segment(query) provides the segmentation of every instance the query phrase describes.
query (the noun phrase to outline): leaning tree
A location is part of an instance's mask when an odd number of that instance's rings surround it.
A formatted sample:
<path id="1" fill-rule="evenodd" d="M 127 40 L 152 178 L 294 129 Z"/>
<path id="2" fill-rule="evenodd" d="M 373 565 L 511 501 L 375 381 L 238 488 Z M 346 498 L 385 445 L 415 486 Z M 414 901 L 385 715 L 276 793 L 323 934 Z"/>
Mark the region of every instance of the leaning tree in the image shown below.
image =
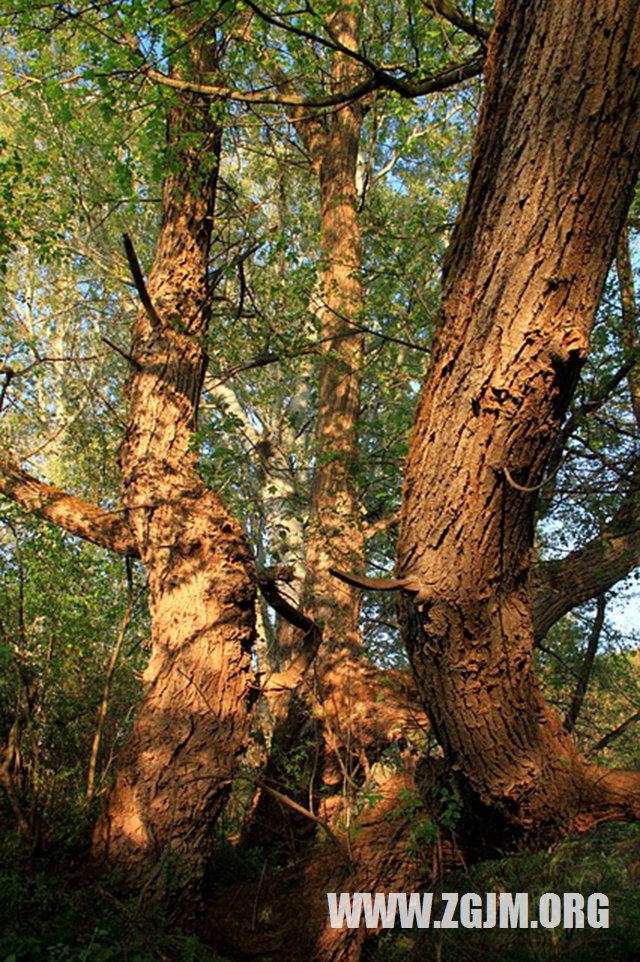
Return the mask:
<path id="1" fill-rule="evenodd" d="M 585 765 L 557 716 L 542 701 L 532 662 L 534 590 L 547 597 L 562 587 L 537 576 L 532 562 L 535 503 L 550 450 L 569 404 L 584 360 L 599 301 L 634 190 L 640 158 L 640 10 L 629 2 L 563 4 L 509 0 L 500 5 L 485 72 L 486 90 L 475 143 L 468 194 L 447 255 L 436 340 L 415 422 L 406 471 L 398 558 L 405 639 L 426 708 L 443 749 L 458 791 L 491 833 L 590 825 L 604 819 L 639 815 L 640 783 L 637 775 L 594 770 Z M 638 529 L 637 471 L 625 504 L 625 528 Z"/>
<path id="2" fill-rule="evenodd" d="M 448 251 L 435 343 L 415 420 L 405 477 L 397 577 L 380 581 L 337 570 L 337 576 L 364 588 L 397 591 L 407 647 L 425 708 L 445 755 L 439 777 L 454 790 L 463 807 L 456 835 L 469 855 L 506 846 L 527 836 L 539 841 L 610 819 L 636 819 L 640 808 L 639 775 L 590 767 L 579 754 L 565 727 L 542 698 L 533 663 L 533 645 L 564 612 L 605 590 L 637 564 L 640 526 L 637 467 L 620 508 L 600 536 L 559 560 L 534 565 L 535 507 L 553 445 L 575 389 L 602 292 L 631 200 L 640 162 L 640 10 L 629 2 L 551 4 L 548 0 L 505 0 L 499 8 L 485 67 L 485 94 L 475 142 L 469 189 Z M 328 929 L 323 890 L 411 889 L 415 867 L 397 864 L 398 843 L 388 798 L 362 817 L 347 865 L 326 846 L 298 871 L 283 872 L 260 900 L 275 922 L 236 940 L 248 954 L 289 945 L 294 935 L 318 959 L 359 959 L 362 934 Z M 301 892 L 299 917 L 286 919 L 283 898 Z M 213 906 L 227 925 L 234 916 L 230 900 L 220 897 Z M 221 934 L 212 911 L 208 930 Z"/>

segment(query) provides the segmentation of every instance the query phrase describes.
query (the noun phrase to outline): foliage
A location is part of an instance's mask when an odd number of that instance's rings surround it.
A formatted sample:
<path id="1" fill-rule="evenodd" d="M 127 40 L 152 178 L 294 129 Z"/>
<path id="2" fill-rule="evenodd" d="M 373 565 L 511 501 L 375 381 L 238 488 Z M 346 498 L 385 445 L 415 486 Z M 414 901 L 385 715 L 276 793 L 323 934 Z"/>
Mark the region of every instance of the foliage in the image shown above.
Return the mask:
<path id="1" fill-rule="evenodd" d="M 581 751 L 588 753 L 602 739 L 636 713 L 640 688 L 640 678 L 637 649 L 629 647 L 629 640 L 611 623 L 605 626 L 589 678 L 586 694 L 575 728 L 575 736 Z M 565 717 L 575 690 L 585 654 L 585 639 L 592 625 L 591 605 L 571 613 L 552 629 L 544 644 L 544 650 L 537 653 L 538 669 L 545 695 L 561 716 Z M 636 724 L 632 724 L 592 758 L 605 766 L 637 770 L 640 759 Z"/>
<path id="2" fill-rule="evenodd" d="M 180 959 L 186 962 L 213 962 L 214 956 L 194 937 L 175 930 L 168 934 L 166 920 L 141 916 L 133 902 L 125 904 L 113 899 L 107 890 L 87 880 L 85 870 L 65 849 L 58 846 L 45 857 L 30 858 L 10 828 L 0 836 L 0 884 L 3 895 L 0 901 L 0 958 L 5 962 L 40 962 L 45 959 L 51 962 L 152 962 L 160 957 Z"/>
<path id="3" fill-rule="evenodd" d="M 72 837 L 83 828 L 88 766 L 108 660 L 123 620 L 127 591 L 123 563 L 90 546 L 63 536 L 58 530 L 4 504 L 0 518 L 0 553 L 3 562 L 0 586 L 0 743 L 12 762 L 12 779 L 18 800 L 28 813 L 35 843 L 42 833 Z M 111 691 L 98 760 L 101 792 L 114 756 L 128 728 L 127 715 L 140 690 L 136 672 L 144 653 L 146 618 L 138 597 L 133 621 L 126 637 L 127 663 L 118 670 Z"/>
<path id="4" fill-rule="evenodd" d="M 397 962 L 415 952 L 415 958 L 438 958 L 445 962 L 460 962 L 480 958 L 488 960 L 521 959 L 525 962 L 556 962 L 560 959 L 581 962 L 607 958 L 621 962 L 632 962 L 640 952 L 640 937 L 637 920 L 640 904 L 636 878 L 640 852 L 640 833 L 638 826 L 604 825 L 585 836 L 565 841 L 549 850 L 534 854 L 524 852 L 520 855 L 477 864 L 465 872 L 459 872 L 438 880 L 439 891 L 461 892 L 529 892 L 530 915 L 539 896 L 546 892 L 605 893 L 610 899 L 610 929 L 543 929 L 530 930 L 492 928 L 486 929 L 396 930 L 380 939 L 380 962 Z M 441 917 L 441 905 L 434 899 L 434 918 Z"/>
<path id="5" fill-rule="evenodd" d="M 454 833 L 461 816 L 460 801 L 456 794 L 443 785 L 431 794 L 428 814 L 424 798 L 416 790 L 403 790 L 398 793 L 399 807 L 393 810 L 390 817 L 406 820 L 411 828 L 407 852 L 409 857 L 415 860 L 421 860 L 431 855 L 433 846 L 437 843 L 443 830 L 448 833 Z"/>
<path id="6" fill-rule="evenodd" d="M 129 326 L 136 306 L 119 236 L 130 233 L 145 271 L 150 263 L 160 207 L 161 180 L 173 161 L 164 151 L 164 117 L 174 92 L 149 80 L 145 65 L 160 69 L 184 55 L 178 4 L 133 1 L 120 4 L 11 4 L 2 15 L 0 130 L 0 324 L 2 443 L 50 481 L 102 504 L 118 503 L 117 451 L 126 427 Z M 303 560 L 313 472 L 317 462 L 314 434 L 322 346 L 315 300 L 322 270 L 317 185 L 310 158 L 286 110 L 276 104 L 211 104 L 226 126 L 211 259 L 211 323 L 205 346 L 210 360 L 195 437 L 203 477 L 220 492 L 247 529 L 259 565 Z M 402 476 L 413 412 L 430 355 L 444 253 L 464 194 L 480 85 L 473 82 L 421 102 L 380 93 L 367 102 L 360 147 L 363 315 L 355 320 L 366 331 L 359 454 L 353 469 L 367 535 L 366 570 L 385 573 L 393 568 Z M 4 505 L 0 517 L 0 749 L 13 744 L 12 780 L 35 844 L 81 839 L 88 825 L 85 796 L 88 762 L 107 661 L 124 616 L 127 586 L 122 563 Z M 616 282 L 612 275 L 598 317 L 591 356 L 581 373 L 558 469 L 541 494 L 537 545 L 541 559 L 557 556 L 599 533 L 625 496 L 638 440 L 625 378 L 615 378 L 630 358 Z M 96 922 L 73 882 L 67 891 L 50 863 L 24 864 L 6 842 L 0 958 L 147 959 L 148 945 L 123 940 L 121 913 L 107 904 Z M 325 27 L 338 4 L 278 4 L 279 25 L 249 17 L 243 4 L 187 3 L 195 22 L 218 17 L 224 77 L 231 88 L 255 93 L 270 86 L 268 67 L 284 69 L 304 94 L 320 97 L 328 92 L 332 54 Z M 637 847 L 637 835 L 620 828 L 542 855 L 479 868 L 476 884 L 530 890 L 577 886 L 587 877 L 622 893 L 615 934 L 598 936 L 597 952 L 622 959 L 624 937 L 633 945 L 633 902 L 621 840 Z M 476 51 L 476 42 L 436 17 L 431 5 L 395 0 L 366 4 L 361 47 L 372 61 L 390 63 L 403 80 L 426 76 Z M 631 713 L 638 693 L 637 635 L 609 617 L 575 734 L 584 751 Z M 137 697 L 148 626 L 142 583 L 109 703 L 99 759 L 100 789 L 104 789 Z M 588 608 L 568 616 L 548 637 L 538 663 L 545 691 L 564 714 L 573 693 L 593 615 Z M 384 667 L 407 667 L 391 595 L 371 592 L 362 604 L 365 655 Z M 437 817 L 425 818 L 420 797 L 403 799 L 415 823 L 411 847 L 415 857 L 459 820 L 456 796 L 442 794 Z M 554 947 L 542 932 L 521 946 L 517 933 L 491 933 L 492 951 L 532 958 L 587 957 L 580 937 Z M 212 861 L 213 885 L 260 877 L 261 854 L 240 852 L 223 837 Z M 283 792 L 303 797 L 313 765 L 315 741 L 307 739 L 278 757 Z M 600 756 L 608 765 L 638 768 L 637 736 L 633 727 Z M 461 3 L 466 15 L 490 22 L 492 3 Z M 474 951 L 457 934 L 443 949 L 452 960 Z M 186 940 L 172 947 L 185 959 L 205 957 Z M 408 948 L 401 937 L 384 947 L 389 959 Z M 0 819 L 12 820 L 8 800 L 1 796 Z M 369 806 L 377 795 L 363 790 L 359 803 Z M 265 616 L 264 631 L 275 635 L 276 623 Z"/>

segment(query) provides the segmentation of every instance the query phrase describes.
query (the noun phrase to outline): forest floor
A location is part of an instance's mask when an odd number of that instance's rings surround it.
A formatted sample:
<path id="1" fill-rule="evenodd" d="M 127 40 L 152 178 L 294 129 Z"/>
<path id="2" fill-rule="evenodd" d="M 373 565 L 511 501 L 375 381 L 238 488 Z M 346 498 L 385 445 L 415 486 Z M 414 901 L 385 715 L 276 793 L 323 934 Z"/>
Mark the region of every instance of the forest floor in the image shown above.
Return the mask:
<path id="1" fill-rule="evenodd" d="M 640 957 L 640 825 L 610 824 L 536 854 L 524 853 L 478 864 L 441 879 L 441 892 L 529 892 L 530 905 L 544 892 L 605 893 L 609 899 L 609 928 L 510 930 L 506 929 L 388 930 L 366 941 L 366 959 L 388 962 L 437 960 L 441 962 L 467 962 L 472 960 L 534 962 L 636 962 Z M 3 828 L 0 814 L 0 962 L 120 962 L 221 962 L 221 957 L 193 936 L 177 928 L 173 920 L 139 913 L 135 901 L 120 899 L 111 886 L 99 884 L 89 877 L 77 842 L 57 842 L 36 855 L 25 852 L 7 818 Z M 228 885 L 240 879 L 224 878 Z"/>

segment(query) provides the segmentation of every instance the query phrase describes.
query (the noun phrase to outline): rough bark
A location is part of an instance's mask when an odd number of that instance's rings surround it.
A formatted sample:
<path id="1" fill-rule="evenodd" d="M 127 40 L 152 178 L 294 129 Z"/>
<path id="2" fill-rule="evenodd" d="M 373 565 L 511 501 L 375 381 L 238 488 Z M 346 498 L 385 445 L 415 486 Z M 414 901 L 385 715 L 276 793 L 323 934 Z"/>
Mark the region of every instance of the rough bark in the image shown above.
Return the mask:
<path id="1" fill-rule="evenodd" d="M 179 93 L 168 113 L 168 171 L 163 190 L 163 217 L 143 306 L 134 325 L 131 353 L 133 361 L 129 390 L 130 424 L 119 455 L 126 517 L 149 577 L 152 626 L 150 659 L 144 675 L 145 692 L 132 732 L 118 758 L 116 780 L 94 834 L 93 856 L 122 870 L 130 884 L 144 880 L 148 891 L 159 895 L 170 874 L 174 885 L 196 884 L 209 852 L 212 824 L 226 801 L 238 756 L 248 740 L 253 678 L 250 653 L 254 634 L 255 579 L 247 540 L 225 507 L 199 476 L 193 437 L 206 358 L 202 344 L 208 322 L 209 297 L 207 268 L 221 135 L 209 103 L 196 94 Z M 174 73 L 197 77 L 215 72 L 215 44 L 192 42 Z"/>
<path id="2" fill-rule="evenodd" d="M 315 461 L 306 556 L 307 574 L 306 584 L 307 604 L 316 620 L 326 626 L 325 649 L 348 648 L 358 651 L 360 640 L 359 623 L 360 593 L 334 579 L 329 572 L 332 561 L 360 571 L 364 562 L 364 539 L 357 485 L 360 390 L 363 338 L 356 328 L 362 312 L 361 241 L 357 204 L 356 175 L 363 107 L 355 103 L 335 112 L 323 137 L 316 140 L 314 153 L 320 191 L 322 290 L 318 311 L 321 338 L 327 345 L 321 363 L 315 435 Z M 356 6 L 348 3 L 334 18 L 331 32 L 345 46 L 357 50 L 360 13 Z M 354 80 L 354 64 L 347 56 L 336 56 L 332 74 L 333 88 L 342 90 Z"/>
<path id="3" fill-rule="evenodd" d="M 636 775 L 603 773 L 592 779 L 560 722 L 542 700 L 532 663 L 533 627 L 529 579 L 535 496 L 511 484 L 532 487 L 541 481 L 548 452 L 569 403 L 640 164 L 640 8 L 626 0 L 554 4 L 546 0 L 506 0 L 500 6 L 486 66 L 486 90 L 475 145 L 469 191 L 447 256 L 437 337 L 412 436 L 406 472 L 399 549 L 399 574 L 410 577 L 417 590 L 403 593 L 404 632 L 425 705 L 463 797 L 489 816 L 517 832 L 563 821 L 566 826 L 640 814 L 640 781 Z"/>
<path id="4" fill-rule="evenodd" d="M 69 532 L 99 546 L 130 557 L 138 556 L 138 548 L 131 530 L 122 515 L 77 498 L 58 488 L 41 481 L 23 470 L 13 458 L 3 455 L 0 459 L 0 493 L 25 509 Z"/>
<path id="5" fill-rule="evenodd" d="M 360 103 L 346 104 L 325 117 L 291 106 L 288 113 L 309 156 L 319 187 L 321 259 L 311 308 L 319 320 L 319 340 L 323 346 L 320 368 L 314 443 L 314 463 L 306 541 L 301 606 L 306 614 L 323 632 L 310 673 L 304 634 L 284 630 L 281 663 L 288 683 L 270 688 L 269 705 L 273 723 L 273 752 L 264 777 L 278 784 L 282 758 L 307 743 L 309 786 L 300 785 L 300 791 L 327 816 L 327 804 L 335 813 L 341 806 L 340 794 L 357 767 L 362 768 L 362 748 L 342 685 L 352 692 L 351 707 L 361 700 L 368 683 L 360 657 L 360 591 L 333 578 L 329 569 L 335 561 L 358 571 L 364 566 L 364 537 L 357 485 L 361 368 L 364 338 L 358 328 L 362 307 L 361 246 L 356 179 L 359 143 L 364 111 Z M 283 809 L 264 791 L 258 797 L 244 838 L 253 843 L 268 833 L 274 838 L 289 838 L 292 813 Z M 346 49 L 357 50 L 361 13 L 357 4 L 348 3 L 331 16 L 328 26 L 332 37 Z M 358 81 L 360 68 L 348 54 L 336 53 L 332 62 L 331 87 L 333 92 L 349 89 Z M 292 85 L 282 71 L 270 65 L 271 75 L 282 93 L 291 93 Z M 297 827 L 305 834 L 299 818 Z"/>

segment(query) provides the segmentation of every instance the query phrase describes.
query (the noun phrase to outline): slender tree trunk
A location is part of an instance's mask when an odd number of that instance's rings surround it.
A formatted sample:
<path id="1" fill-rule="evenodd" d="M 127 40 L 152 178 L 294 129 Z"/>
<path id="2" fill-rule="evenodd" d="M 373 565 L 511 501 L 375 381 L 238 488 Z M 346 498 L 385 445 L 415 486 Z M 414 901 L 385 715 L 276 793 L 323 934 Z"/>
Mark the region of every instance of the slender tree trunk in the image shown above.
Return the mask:
<path id="1" fill-rule="evenodd" d="M 326 626 L 325 647 L 358 650 L 360 641 L 359 623 L 360 592 L 334 578 L 328 571 L 332 565 L 345 566 L 347 570 L 362 570 L 364 562 L 364 540 L 357 484 L 358 458 L 358 435 L 363 338 L 356 328 L 362 312 L 361 239 L 357 206 L 356 173 L 363 108 L 353 105 L 338 111 L 332 119 L 318 165 L 321 217 L 322 298 L 318 313 L 321 321 L 320 338 L 329 339 L 321 364 L 315 439 L 315 459 L 307 552 L 307 605 L 316 620 Z"/>
<path id="2" fill-rule="evenodd" d="M 605 617 L 606 603 L 606 597 L 602 594 L 597 601 L 597 609 L 595 617 L 573 695 L 564 720 L 564 727 L 569 732 L 573 731 L 583 704 L 596 655 Z"/>
<path id="3" fill-rule="evenodd" d="M 364 538 L 358 492 L 358 463 L 361 371 L 364 340 L 357 326 L 362 313 L 361 238 L 357 206 L 356 172 L 364 108 L 350 103 L 323 117 L 309 117 L 308 111 L 292 110 L 292 118 L 310 156 L 318 184 L 320 203 L 321 258 L 317 288 L 312 299 L 324 352 L 320 362 L 311 499 L 305 551 L 305 575 L 301 601 L 304 610 L 322 630 L 322 641 L 315 656 L 313 675 L 296 677 L 287 687 L 269 698 L 274 725 L 274 751 L 265 776 L 280 784 L 282 758 L 305 743 L 308 750 L 307 767 L 301 778 L 299 800 L 312 807 L 317 806 L 325 818 L 340 807 L 340 794 L 362 755 L 353 722 L 362 703 L 359 614 L 361 592 L 333 578 L 329 570 L 335 563 L 360 572 L 364 565 Z M 286 836 L 292 815 L 263 792 L 255 807 L 246 838 L 255 841 L 266 825 L 274 836 Z M 330 18 L 330 34 L 347 49 L 358 50 L 361 11 L 356 3 L 347 3 Z M 351 88 L 359 77 L 359 68 L 347 54 L 335 53 L 330 81 L 333 92 Z M 307 640 L 298 632 L 286 631 L 283 669 L 296 662 Z M 273 79 L 283 88 L 288 82 L 276 72 Z M 303 786 L 305 774 L 311 782 Z"/>
<path id="4" fill-rule="evenodd" d="M 519 830 L 565 820 L 565 826 L 640 813 L 638 776 L 600 773 L 599 781 L 591 779 L 560 721 L 542 700 L 532 662 L 533 626 L 529 580 L 535 496 L 531 490 L 543 479 L 546 457 L 570 400 L 586 352 L 595 313 L 635 183 L 640 156 L 640 8 L 627 0 L 552 3 L 547 0 L 506 0 L 500 6 L 486 67 L 486 90 L 475 147 L 469 191 L 447 258 L 437 339 L 417 415 L 407 464 L 399 550 L 399 572 L 411 577 L 415 591 L 403 594 L 404 633 L 426 707 L 462 796 Z"/>
<path id="5" fill-rule="evenodd" d="M 278 564 L 288 570 L 286 597 L 288 602 L 297 609 L 301 608 L 302 589 L 305 571 L 304 560 L 305 529 L 304 518 L 300 509 L 300 496 L 294 468 L 285 453 L 293 448 L 293 432 L 287 424 L 280 424 L 276 444 L 267 439 L 260 444 L 261 491 L 264 508 L 265 529 L 269 532 L 277 532 L 274 538 Z M 286 670 L 299 652 L 299 647 L 296 629 L 282 618 L 278 618 L 276 626 L 276 640 L 270 663 L 271 669 Z M 306 393 L 306 384 L 299 393 Z"/>
<path id="6" fill-rule="evenodd" d="M 210 103 L 194 94 L 177 93 L 168 118 L 169 171 L 163 190 L 163 217 L 148 285 L 149 304 L 139 311 L 132 338 L 133 367 L 129 389 L 131 420 L 120 454 L 124 498 L 128 522 L 149 577 L 152 622 L 151 655 L 144 677 L 145 693 L 130 736 L 118 758 L 116 781 L 94 834 L 94 855 L 124 871 L 129 882 L 139 883 L 145 876 L 150 891 L 161 892 L 166 869 L 180 883 L 197 881 L 209 851 L 212 825 L 227 798 L 237 758 L 248 738 L 253 679 L 250 654 L 254 635 L 255 578 L 246 538 L 217 496 L 206 487 L 198 472 L 194 438 L 199 397 L 206 364 L 202 342 L 207 330 L 209 302 L 207 268 L 221 136 Z M 209 36 L 206 42 L 192 41 L 173 75 L 185 70 L 194 78 L 215 72 L 215 48 Z"/>
<path id="7" fill-rule="evenodd" d="M 116 642 L 110 656 L 105 677 L 102 696 L 99 707 L 95 733 L 92 742 L 87 778 L 87 786 L 85 796 L 85 807 L 88 808 L 94 797 L 95 785 L 99 753 L 112 691 L 112 685 L 120 653 L 131 619 L 133 608 L 133 587 L 131 570 L 129 560 L 127 563 L 128 600 Z"/>
<path id="8" fill-rule="evenodd" d="M 306 559 L 306 608 L 323 630 L 323 639 L 315 662 L 314 709 L 321 719 L 322 738 L 317 780 L 323 816 L 349 818 L 349 800 L 354 785 L 366 775 L 367 762 L 363 739 L 367 725 L 359 718 L 367 681 L 361 656 L 360 609 L 361 592 L 331 576 L 330 568 L 336 565 L 356 572 L 364 569 L 365 544 L 358 486 L 360 404 L 364 340 L 358 326 L 362 319 L 361 234 L 358 211 L 357 171 L 361 132 L 366 109 L 358 102 L 336 111 L 329 120 L 323 137 L 314 141 L 320 200 L 321 246 L 321 302 L 318 308 L 321 339 L 329 339 L 321 362 L 315 437 L 315 458 Z M 331 34 L 347 49 L 358 50 L 361 13 L 359 4 L 347 3 L 331 18 Z M 337 53 L 332 66 L 332 89 L 337 91 L 351 88 L 359 78 L 359 67 L 348 55 Z"/>
<path id="9" fill-rule="evenodd" d="M 625 226 L 620 237 L 616 258 L 616 267 L 620 292 L 620 300 L 622 315 L 622 345 L 632 364 L 628 377 L 629 388 L 636 425 L 640 428 L 640 346 L 638 340 L 638 311 L 635 287 L 632 270 L 628 228 Z"/>

